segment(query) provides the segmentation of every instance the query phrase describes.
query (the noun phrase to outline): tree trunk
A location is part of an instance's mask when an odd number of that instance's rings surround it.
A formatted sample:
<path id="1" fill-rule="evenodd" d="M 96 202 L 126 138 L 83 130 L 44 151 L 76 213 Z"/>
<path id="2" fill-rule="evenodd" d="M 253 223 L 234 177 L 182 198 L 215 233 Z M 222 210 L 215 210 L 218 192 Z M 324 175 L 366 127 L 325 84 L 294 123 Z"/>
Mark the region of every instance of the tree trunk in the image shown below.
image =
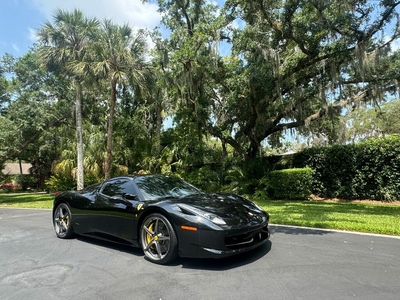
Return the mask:
<path id="1" fill-rule="evenodd" d="M 82 87 L 80 83 L 78 83 L 76 98 L 76 123 L 77 145 L 77 190 L 82 190 L 84 187 L 84 178 L 83 155 L 83 144 L 82 123 L 82 115 L 81 110 L 82 102 L 81 104 L 82 91 Z"/>
<path id="2" fill-rule="evenodd" d="M 155 152 L 154 154 L 157 158 L 158 157 L 160 156 L 161 148 L 161 135 L 163 118 L 162 115 L 162 106 L 160 102 L 157 106 L 156 111 L 157 109 L 156 131 Z"/>
<path id="3" fill-rule="evenodd" d="M 22 176 L 23 173 L 21 160 L 22 159 L 18 158 L 19 164 L 20 173 Z"/>
<path id="4" fill-rule="evenodd" d="M 251 139 L 249 147 L 246 154 L 246 158 L 249 159 L 254 159 L 259 155 L 260 149 L 260 142 L 256 141 L 255 139 Z"/>
<path id="5" fill-rule="evenodd" d="M 116 94 L 116 81 L 112 80 L 111 85 L 110 108 L 109 113 L 108 128 L 107 135 L 107 143 L 105 167 L 105 178 L 106 180 L 110 178 L 111 178 L 112 153 L 113 130 L 114 116 L 115 112 Z"/>

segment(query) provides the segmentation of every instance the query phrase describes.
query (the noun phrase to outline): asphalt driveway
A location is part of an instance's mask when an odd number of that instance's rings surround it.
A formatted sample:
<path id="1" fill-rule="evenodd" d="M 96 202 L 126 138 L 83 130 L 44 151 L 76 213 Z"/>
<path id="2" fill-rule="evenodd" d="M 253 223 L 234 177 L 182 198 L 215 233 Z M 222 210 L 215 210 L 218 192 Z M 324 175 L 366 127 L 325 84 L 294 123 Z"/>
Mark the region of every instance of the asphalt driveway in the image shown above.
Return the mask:
<path id="1" fill-rule="evenodd" d="M 139 249 L 83 238 L 65 240 L 57 239 L 53 230 L 50 210 L 0 209 L 0 300 L 19 299 L 164 299 L 299 299 L 396 299 L 400 299 L 400 239 L 398 238 L 271 225 L 271 241 L 264 246 L 246 254 L 221 260 L 178 259 L 172 265 L 162 266 L 148 262 Z"/>

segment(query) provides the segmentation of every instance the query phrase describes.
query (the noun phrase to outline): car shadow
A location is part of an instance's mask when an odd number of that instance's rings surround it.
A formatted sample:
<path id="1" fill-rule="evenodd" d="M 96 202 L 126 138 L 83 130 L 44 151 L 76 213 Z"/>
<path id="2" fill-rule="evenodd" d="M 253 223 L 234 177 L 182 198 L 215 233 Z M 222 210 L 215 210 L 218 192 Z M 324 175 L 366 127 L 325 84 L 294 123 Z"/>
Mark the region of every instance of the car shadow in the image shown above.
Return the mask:
<path id="1" fill-rule="evenodd" d="M 178 258 L 170 263 L 165 265 L 160 265 L 160 267 L 171 267 L 182 266 L 182 268 L 221 271 L 240 267 L 244 265 L 250 264 L 262 258 L 271 250 L 272 242 L 269 240 L 262 245 L 250 251 L 225 258 L 217 259 L 184 258 Z M 82 242 L 130 254 L 142 258 L 147 261 L 141 248 L 139 248 L 129 245 L 121 244 L 87 236 L 77 236 L 76 239 Z"/>
<path id="2" fill-rule="evenodd" d="M 193 269 L 197 269 L 215 271 L 222 271 L 236 268 L 253 263 L 262 258 L 271 250 L 272 246 L 272 242 L 269 240 L 259 247 L 250 251 L 236 255 L 225 258 L 217 259 L 211 259 L 189 258 L 180 258 L 172 262 L 170 265 L 180 265 L 184 268 Z"/>
<path id="3" fill-rule="evenodd" d="M 110 249 L 117 251 L 118 251 L 143 257 L 144 255 L 142 249 L 128 244 L 123 244 L 115 242 L 113 242 L 101 239 L 87 236 L 77 236 L 76 239 L 83 242 L 88 243 L 93 245 Z"/>
<path id="4" fill-rule="evenodd" d="M 270 224 L 269 227 L 271 235 L 275 234 L 276 233 L 280 233 L 292 235 L 323 235 L 332 234 L 335 233 L 329 230 L 313 228 L 300 227 L 292 226 L 278 225 L 274 225 Z"/>

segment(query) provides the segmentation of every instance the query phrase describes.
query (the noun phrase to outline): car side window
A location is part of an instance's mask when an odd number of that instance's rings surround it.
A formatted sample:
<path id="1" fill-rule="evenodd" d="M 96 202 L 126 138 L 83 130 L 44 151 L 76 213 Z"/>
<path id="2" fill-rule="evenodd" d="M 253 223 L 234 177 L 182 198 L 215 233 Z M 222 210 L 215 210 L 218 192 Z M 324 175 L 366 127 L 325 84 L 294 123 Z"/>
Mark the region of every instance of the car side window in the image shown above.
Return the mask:
<path id="1" fill-rule="evenodd" d="M 113 180 L 106 183 L 105 184 L 101 192 L 103 194 L 110 197 L 117 195 L 131 194 L 134 195 L 136 194 L 134 188 L 132 180 L 128 179 L 115 179 L 117 180 Z"/>

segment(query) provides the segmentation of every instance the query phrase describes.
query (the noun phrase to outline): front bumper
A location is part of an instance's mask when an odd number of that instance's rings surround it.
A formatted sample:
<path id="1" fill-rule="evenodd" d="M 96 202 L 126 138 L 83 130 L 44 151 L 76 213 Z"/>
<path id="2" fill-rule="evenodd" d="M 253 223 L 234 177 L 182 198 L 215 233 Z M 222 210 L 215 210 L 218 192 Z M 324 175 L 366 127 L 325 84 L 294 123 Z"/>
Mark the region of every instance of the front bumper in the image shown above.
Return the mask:
<path id="1" fill-rule="evenodd" d="M 180 232 L 179 237 L 179 255 L 182 257 L 210 258 L 222 258 L 246 252 L 256 248 L 262 245 L 269 240 L 270 234 L 267 223 L 262 226 L 232 231 L 223 231 L 201 230 L 195 233 L 189 232 Z"/>

